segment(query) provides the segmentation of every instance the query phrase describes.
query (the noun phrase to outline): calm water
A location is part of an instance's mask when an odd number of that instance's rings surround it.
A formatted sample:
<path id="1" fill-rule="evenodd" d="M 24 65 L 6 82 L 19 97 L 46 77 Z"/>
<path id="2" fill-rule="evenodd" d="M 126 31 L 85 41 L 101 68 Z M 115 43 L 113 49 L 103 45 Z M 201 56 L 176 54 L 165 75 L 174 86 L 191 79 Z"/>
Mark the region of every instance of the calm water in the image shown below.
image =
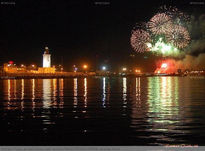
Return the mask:
<path id="1" fill-rule="evenodd" d="M 102 78 L 81 78 L 59 79 L 36 79 L 0 80 L 0 127 L 1 145 L 155 145 L 178 144 L 205 145 L 205 78 L 201 77 L 154 77 L 132 78 Z"/>

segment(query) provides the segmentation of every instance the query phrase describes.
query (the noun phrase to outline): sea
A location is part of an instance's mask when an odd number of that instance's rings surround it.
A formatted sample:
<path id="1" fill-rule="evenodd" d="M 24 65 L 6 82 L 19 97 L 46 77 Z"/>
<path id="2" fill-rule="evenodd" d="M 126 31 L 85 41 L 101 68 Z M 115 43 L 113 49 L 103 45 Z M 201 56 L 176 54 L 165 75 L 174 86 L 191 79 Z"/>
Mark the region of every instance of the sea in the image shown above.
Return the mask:
<path id="1" fill-rule="evenodd" d="M 0 134 L 1 138 L 0 145 L 19 146 L 48 146 L 52 145 L 57 146 L 63 145 L 64 146 L 155 146 L 178 145 L 205 145 L 205 77 L 201 76 L 188 76 L 184 77 L 174 76 L 127 77 L 94 77 L 88 77 L 49 79 L 0 79 Z"/>

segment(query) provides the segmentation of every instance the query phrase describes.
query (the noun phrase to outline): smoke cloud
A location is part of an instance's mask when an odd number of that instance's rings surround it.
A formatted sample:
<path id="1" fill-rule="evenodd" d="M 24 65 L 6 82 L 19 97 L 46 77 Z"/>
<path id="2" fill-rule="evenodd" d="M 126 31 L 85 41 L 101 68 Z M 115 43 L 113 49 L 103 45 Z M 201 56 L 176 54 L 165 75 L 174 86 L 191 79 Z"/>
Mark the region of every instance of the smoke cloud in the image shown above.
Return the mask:
<path id="1" fill-rule="evenodd" d="M 170 59 L 162 60 L 157 63 L 158 64 L 158 68 L 155 70 L 156 74 L 158 70 L 159 71 L 162 73 L 164 72 L 165 73 L 169 73 L 167 74 L 173 73 L 177 73 L 179 68 L 180 69 L 183 71 L 188 70 L 205 70 L 205 53 L 202 53 L 197 56 L 187 55 L 184 57 L 185 58 L 180 60 Z M 161 68 L 162 63 L 166 63 L 168 66 L 168 68 L 166 69 Z"/>
<path id="2" fill-rule="evenodd" d="M 197 57 L 189 55 L 186 55 L 184 59 L 177 61 L 175 61 L 175 67 L 178 69 L 187 70 L 185 69 L 198 70 L 204 70 L 205 68 L 205 53 L 202 53 L 197 56 Z"/>
<path id="3" fill-rule="evenodd" d="M 188 27 L 189 32 L 192 40 L 191 41 L 188 48 L 187 49 L 187 54 L 196 54 L 205 53 L 205 14 L 203 14 L 198 17 L 194 16 L 191 16 L 190 23 L 187 25 Z"/>
<path id="4" fill-rule="evenodd" d="M 166 73 L 176 73 L 178 69 L 181 69 L 183 71 L 188 69 L 189 70 L 205 70 L 205 14 L 203 14 L 199 16 L 191 16 L 190 22 L 187 25 L 187 27 L 189 31 L 191 39 L 189 46 L 187 47 L 185 51 L 181 51 L 176 58 L 179 58 L 177 59 L 170 59 L 162 60 L 157 63 L 158 69 L 157 67 L 156 71 L 161 70 L 161 69 L 160 65 L 164 62 L 166 62 L 168 65 L 169 66 L 167 70 L 166 69 Z"/>

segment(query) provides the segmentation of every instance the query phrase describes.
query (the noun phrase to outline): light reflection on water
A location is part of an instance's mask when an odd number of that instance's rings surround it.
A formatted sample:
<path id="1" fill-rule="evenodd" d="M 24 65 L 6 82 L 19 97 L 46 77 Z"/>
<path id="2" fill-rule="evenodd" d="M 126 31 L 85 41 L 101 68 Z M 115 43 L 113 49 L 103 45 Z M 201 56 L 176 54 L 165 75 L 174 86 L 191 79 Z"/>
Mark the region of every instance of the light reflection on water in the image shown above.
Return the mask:
<path id="1" fill-rule="evenodd" d="M 1 122 L 14 123 L 13 127 L 7 128 L 8 131 L 17 132 L 19 124 L 15 125 L 15 119 L 22 119 L 19 121 L 29 120 L 26 125 L 38 123 L 41 126 L 36 128 L 31 126 L 29 130 L 25 127 L 19 127 L 20 132 L 23 132 L 35 130 L 39 133 L 57 133 L 62 131 L 62 135 L 69 137 L 71 132 L 82 139 L 80 133 L 90 134 L 85 140 L 94 139 L 91 134 L 102 134 L 107 138 L 114 137 L 119 144 L 125 145 L 128 144 L 152 144 L 156 145 L 169 144 L 179 144 L 181 143 L 190 144 L 197 141 L 189 138 L 198 137 L 198 139 L 205 138 L 205 120 L 205 112 L 203 107 L 205 107 L 205 79 L 191 79 L 188 77 L 142 77 L 130 78 L 126 77 L 118 78 L 107 77 L 97 78 L 87 78 L 51 79 L 19 79 L 1 80 L 1 100 L 0 105 L 3 112 L 0 114 L 2 118 Z M 120 135 L 115 137 L 116 132 Z M 69 141 L 73 142 L 70 137 Z M 53 126 L 53 128 L 47 125 Z"/>
<path id="2" fill-rule="evenodd" d="M 166 119 L 166 117 L 172 118 L 172 116 L 178 115 L 178 91 L 178 83 L 175 83 L 174 81 L 176 80 L 171 77 L 157 77 L 155 78 L 149 78 L 148 81 L 148 96 L 149 112 L 150 114 L 154 113 L 156 115 L 153 115 L 163 119 Z M 171 121 L 167 120 L 168 124 L 170 121 L 170 123 L 174 122 L 173 118 Z M 158 121 L 155 122 L 164 122 L 160 120 Z M 171 83 L 171 78 L 173 79 L 173 82 L 172 81 Z"/>
<path id="3" fill-rule="evenodd" d="M 74 81 L 73 92 L 74 93 L 73 96 L 74 103 L 73 104 L 75 109 L 77 107 L 78 103 L 78 83 L 77 78 L 74 78 L 73 81 Z"/>
<path id="4" fill-rule="evenodd" d="M 51 104 L 51 80 L 49 79 L 43 79 L 43 108 L 50 108 Z"/>
<path id="5" fill-rule="evenodd" d="M 106 95 L 106 79 L 107 78 L 103 77 L 103 94 L 102 103 L 103 101 L 102 105 L 105 109 L 106 105 L 105 107 Z"/>
<path id="6" fill-rule="evenodd" d="M 87 108 L 87 78 L 84 78 L 84 107 Z M 82 111 L 85 112 L 87 111 Z"/>
<path id="7" fill-rule="evenodd" d="M 140 78 L 136 78 L 136 88 L 135 86 L 136 90 L 136 99 L 140 108 L 141 105 L 141 97 L 140 99 L 141 93 L 141 87 L 140 82 L 141 78 L 139 77 Z"/>

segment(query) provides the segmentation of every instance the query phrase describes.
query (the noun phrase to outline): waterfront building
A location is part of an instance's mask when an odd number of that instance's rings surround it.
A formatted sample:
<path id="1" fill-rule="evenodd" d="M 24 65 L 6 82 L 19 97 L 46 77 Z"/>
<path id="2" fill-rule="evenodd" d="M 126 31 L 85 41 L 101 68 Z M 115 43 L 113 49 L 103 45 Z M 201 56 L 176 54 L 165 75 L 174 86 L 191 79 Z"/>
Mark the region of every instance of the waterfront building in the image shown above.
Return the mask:
<path id="1" fill-rule="evenodd" d="M 43 56 L 43 67 L 39 67 L 38 69 L 38 73 L 55 73 L 56 70 L 55 67 L 51 67 L 51 54 L 49 52 L 49 48 L 47 47 L 45 47 L 45 50 Z"/>
<path id="2" fill-rule="evenodd" d="M 38 74 L 50 73 L 54 73 L 56 72 L 56 68 L 55 67 L 51 67 L 51 53 L 50 55 L 48 47 L 45 47 L 45 50 L 43 56 L 43 67 L 37 67 L 37 65 L 33 64 L 32 64 L 28 66 L 24 66 L 26 65 L 22 64 L 18 66 L 16 64 L 15 65 L 13 61 L 9 61 L 9 63 L 6 63 L 3 65 L 2 74 L 3 72 L 8 73 L 13 73 L 13 74 L 17 73 L 20 74 L 18 73 L 25 74 L 31 74 L 29 73 L 33 74 L 33 73 L 37 74 L 40 73 Z"/>
<path id="3" fill-rule="evenodd" d="M 48 67 L 51 67 L 51 54 L 49 54 L 49 50 L 48 47 L 45 47 L 45 50 L 43 56 L 43 65 L 44 69 L 46 67 L 50 68 Z"/>

